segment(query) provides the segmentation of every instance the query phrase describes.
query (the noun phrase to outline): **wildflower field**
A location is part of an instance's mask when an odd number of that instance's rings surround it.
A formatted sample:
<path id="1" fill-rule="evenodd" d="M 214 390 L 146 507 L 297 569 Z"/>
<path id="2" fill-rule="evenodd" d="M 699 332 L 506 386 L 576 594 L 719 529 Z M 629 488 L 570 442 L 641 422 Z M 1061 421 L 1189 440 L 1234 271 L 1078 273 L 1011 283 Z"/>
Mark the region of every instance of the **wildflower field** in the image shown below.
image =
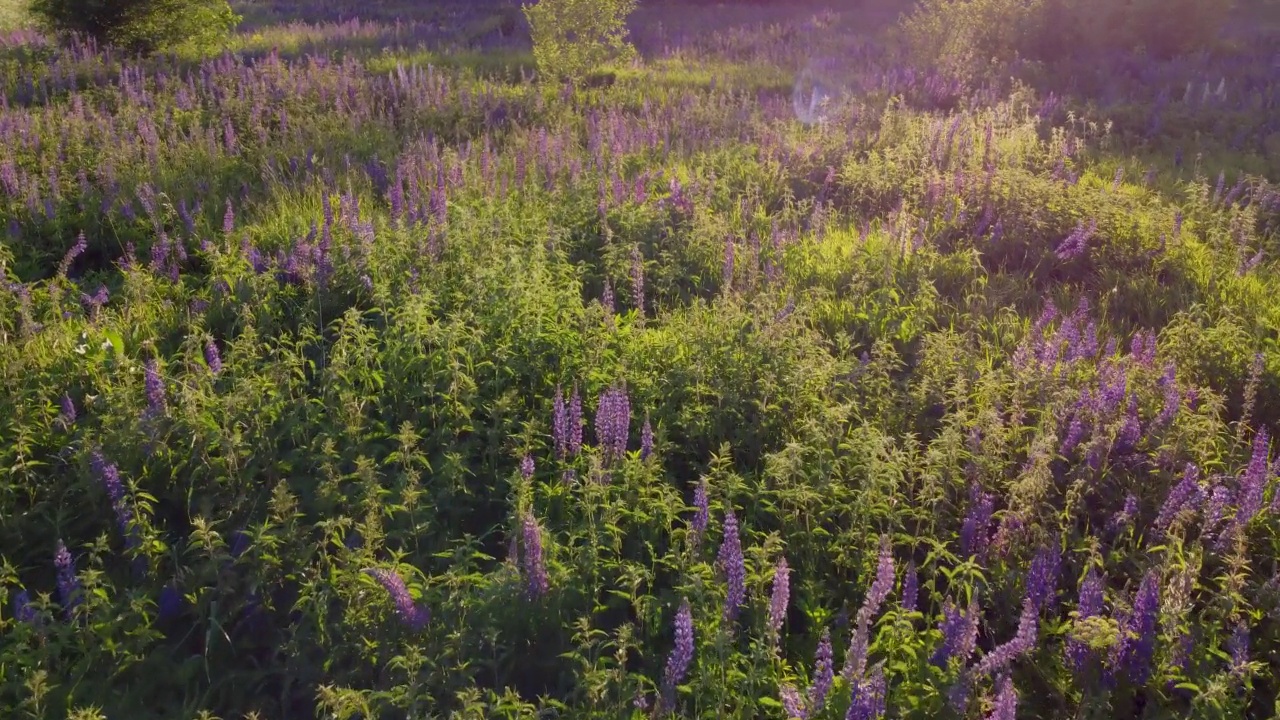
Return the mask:
<path id="1" fill-rule="evenodd" d="M 0 349 L 0 717 L 74 720 L 389 718 L 1276 718 L 1280 708 L 1280 288 L 1280 10 L 1246 1 L 1208 50 L 1015 64 L 967 77 L 921 61 L 894 39 L 904 5 L 640 6 L 631 21 L 638 58 L 569 85 L 538 78 L 519 8 L 487 3 L 254 2 L 237 6 L 245 20 L 225 51 L 133 57 L 83 40 L 59 44 L 0 11 Z M 821 76 L 828 103 L 800 86 Z"/>

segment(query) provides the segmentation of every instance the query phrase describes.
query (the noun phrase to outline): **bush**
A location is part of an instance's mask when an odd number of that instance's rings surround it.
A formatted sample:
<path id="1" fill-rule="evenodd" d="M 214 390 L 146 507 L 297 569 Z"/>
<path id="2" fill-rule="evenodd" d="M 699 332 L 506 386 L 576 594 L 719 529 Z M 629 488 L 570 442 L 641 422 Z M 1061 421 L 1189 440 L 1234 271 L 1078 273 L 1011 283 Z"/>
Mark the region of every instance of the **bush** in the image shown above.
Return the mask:
<path id="1" fill-rule="evenodd" d="M 924 0 L 902 23 L 908 46 L 921 64 L 938 66 L 956 76 L 966 78 L 989 76 L 1016 58 L 1050 62 L 1071 58 L 1089 57 L 1141 50 L 1156 56 L 1169 57 L 1207 47 L 1215 40 L 1235 0 L 1025 0 Z"/>
<path id="2" fill-rule="evenodd" d="M 556 80 L 577 82 L 603 63 L 615 60 L 626 60 L 634 57 L 635 50 L 626 39 L 626 19 L 636 6 L 636 0 L 540 0 L 536 4 L 524 6 L 533 41 L 535 61 L 542 76 Z"/>
<path id="3" fill-rule="evenodd" d="M 240 20 L 226 0 L 32 0 L 31 13 L 49 30 L 62 34 L 75 33 L 93 37 L 100 41 L 138 52 L 148 53 L 186 43 L 209 46 L 226 37 Z"/>

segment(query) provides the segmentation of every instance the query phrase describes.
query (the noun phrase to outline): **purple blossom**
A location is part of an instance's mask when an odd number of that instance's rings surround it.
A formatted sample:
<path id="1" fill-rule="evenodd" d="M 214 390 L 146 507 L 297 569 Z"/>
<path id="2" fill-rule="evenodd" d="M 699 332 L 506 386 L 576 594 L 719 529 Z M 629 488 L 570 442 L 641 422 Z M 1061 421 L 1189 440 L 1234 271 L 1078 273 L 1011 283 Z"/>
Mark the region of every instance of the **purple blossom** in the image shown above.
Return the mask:
<path id="1" fill-rule="evenodd" d="M 526 480 L 531 479 L 535 471 L 535 462 L 531 454 L 525 454 L 522 459 L 520 465 L 520 472 L 522 477 Z"/>
<path id="2" fill-rule="evenodd" d="M 881 539 L 877 568 L 877 574 L 856 617 L 856 628 L 852 636 L 842 673 L 844 677 L 852 682 L 862 677 L 865 671 L 871 621 L 884 603 L 892 589 L 894 578 L 894 564 L 890 539 L 886 536 Z"/>
<path id="3" fill-rule="evenodd" d="M 1059 452 L 1064 457 L 1070 457 L 1082 439 L 1084 432 L 1084 424 L 1078 412 L 1073 415 L 1068 427 L 1061 446 Z"/>
<path id="4" fill-rule="evenodd" d="M 644 270 L 643 259 L 638 246 L 632 248 L 631 259 L 631 271 L 632 293 L 633 302 L 639 316 L 644 318 L 645 312 Z"/>
<path id="5" fill-rule="evenodd" d="M 776 566 L 773 581 L 768 618 L 768 625 L 774 637 L 778 636 L 785 620 L 790 596 L 790 571 L 785 557 L 780 557 Z"/>
<path id="6" fill-rule="evenodd" d="M 1013 638 L 992 650 L 974 668 L 974 676 L 988 676 L 1004 669 L 1018 657 L 1029 652 L 1035 648 L 1038 634 L 1038 608 L 1032 596 L 1025 599 L 1016 634 Z"/>
<path id="7" fill-rule="evenodd" d="M 150 413 L 157 415 L 163 414 L 165 410 L 165 394 L 163 382 L 159 370 L 158 361 L 154 358 L 150 358 L 146 361 L 145 368 L 144 385 Z"/>
<path id="8" fill-rule="evenodd" d="M 219 375 L 222 369 L 222 360 L 216 343 L 212 340 L 207 340 L 204 350 L 204 356 L 208 367 L 212 375 Z"/>
<path id="9" fill-rule="evenodd" d="M 115 464 L 108 462 L 100 450 L 95 449 L 91 452 L 90 459 L 91 468 L 106 492 L 110 501 L 122 534 L 126 539 L 127 545 L 132 546 L 135 542 L 135 535 L 136 531 L 131 525 L 133 518 L 132 512 L 126 501 L 125 488 L 118 469 Z"/>
<path id="10" fill-rule="evenodd" d="M 64 428 L 69 428 L 77 420 L 77 411 L 73 400 L 69 394 L 64 394 L 61 399 L 59 420 Z"/>
<path id="11" fill-rule="evenodd" d="M 1087 572 L 1081 584 L 1076 612 L 1076 622 L 1078 623 L 1097 616 L 1102 612 L 1104 599 L 1104 582 L 1102 577 L 1092 566 Z M 1071 638 L 1067 640 L 1066 651 L 1068 662 L 1074 672 L 1080 673 L 1093 652 L 1086 643 Z"/>
<path id="12" fill-rule="evenodd" d="M 674 631 L 675 639 L 674 646 L 667 660 L 662 683 L 663 704 L 666 709 L 674 709 L 675 705 L 677 687 L 685 678 L 694 658 L 694 634 L 691 610 L 688 600 L 684 599 L 681 603 L 674 622 Z"/>
<path id="13" fill-rule="evenodd" d="M 1176 382 L 1176 366 L 1172 363 L 1167 363 L 1161 377 L 1158 381 L 1158 385 L 1164 390 L 1164 404 L 1155 422 L 1155 426 L 1163 428 L 1173 421 L 1180 409 L 1181 403 L 1181 394 Z"/>
<path id="14" fill-rule="evenodd" d="M 1125 502 L 1122 509 L 1114 514 L 1108 525 L 1108 531 L 1112 533 L 1116 533 L 1132 524 L 1138 513 L 1138 502 L 1136 497 L 1133 493 L 1129 493 L 1126 497 Z"/>
<path id="15" fill-rule="evenodd" d="M 1137 395 L 1130 395 L 1125 417 L 1117 434 L 1115 445 L 1115 451 L 1117 455 L 1123 455 L 1134 450 L 1141 437 L 1141 424 L 1138 416 Z"/>
<path id="16" fill-rule="evenodd" d="M 1201 529 L 1201 534 L 1206 542 L 1212 539 L 1215 535 L 1219 525 L 1226 515 L 1227 507 L 1233 500 L 1232 490 L 1224 485 L 1215 485 L 1210 492 L 1208 500 L 1205 506 L 1203 523 Z"/>
<path id="17" fill-rule="evenodd" d="M 746 577 L 745 562 L 739 538 L 738 522 L 732 508 L 727 508 L 724 522 L 724 536 L 717 557 L 717 566 L 726 583 L 726 595 L 723 614 L 724 621 L 731 624 L 735 620 L 740 609 L 745 600 L 745 581 Z"/>
<path id="18" fill-rule="evenodd" d="M 225 202 L 225 209 L 222 228 L 224 234 L 230 235 L 235 228 L 236 217 L 231 199 L 227 198 Z M 328 208 L 328 198 L 326 193 L 326 208 Z"/>
<path id="19" fill-rule="evenodd" d="M 1016 720 L 1017 693 L 1009 676 L 1005 674 L 998 683 L 998 688 L 992 711 L 987 717 L 987 720 Z"/>
<path id="20" fill-rule="evenodd" d="M 1244 675 L 1249 659 L 1249 629 L 1247 623 L 1241 622 L 1236 627 L 1233 633 L 1226 643 L 1226 648 L 1231 658 L 1231 673 L 1238 677 Z"/>
<path id="21" fill-rule="evenodd" d="M 780 685 L 779 690 L 779 695 L 781 703 L 788 719 L 795 718 L 802 720 L 806 720 L 809 716 L 809 712 L 800 693 L 795 687 L 785 683 Z"/>
<path id="22" fill-rule="evenodd" d="M 533 600 L 541 599 L 548 591 L 549 587 L 548 575 L 546 571 L 541 528 L 532 514 L 526 513 L 522 521 L 522 533 L 523 553 L 522 558 L 524 579 L 526 583 L 526 595 Z"/>
<path id="23" fill-rule="evenodd" d="M 1055 252 L 1056 257 L 1061 260 L 1068 260 L 1076 258 L 1086 253 L 1088 243 L 1096 231 L 1096 221 L 1091 221 L 1088 227 L 1081 222 L 1072 233 L 1060 243 Z"/>
<path id="24" fill-rule="evenodd" d="M 964 663 L 975 649 L 978 629 L 978 606 L 975 598 L 966 611 L 948 600 L 943 606 L 943 617 L 939 626 L 939 630 L 943 636 L 942 641 L 930 659 L 931 664 L 940 667 L 945 667 L 950 659 L 955 658 Z"/>
<path id="25" fill-rule="evenodd" d="M 1249 524 L 1263 508 L 1264 496 L 1270 475 L 1268 459 L 1269 449 L 1269 437 L 1266 429 L 1260 429 L 1254 437 L 1251 460 L 1240 481 L 1240 493 L 1238 507 L 1233 523 L 1234 529 L 1241 530 Z"/>
<path id="26" fill-rule="evenodd" d="M 612 323 L 612 317 L 615 313 L 615 302 L 614 293 L 610 282 L 607 278 L 604 283 L 601 299 L 601 304 L 605 312 L 606 318 L 606 322 Z"/>
<path id="27" fill-rule="evenodd" d="M 630 404 L 625 387 L 615 384 L 603 392 L 598 403 L 595 426 L 597 440 L 600 445 L 606 465 L 624 458 L 629 435 L 630 417 Z"/>
<path id="28" fill-rule="evenodd" d="M 396 571 L 385 569 L 371 568 L 364 571 L 374 578 L 388 592 L 400 621 L 411 630 L 419 631 L 426 626 L 430 618 L 429 609 L 424 605 L 415 605 L 403 579 Z"/>
<path id="29" fill-rule="evenodd" d="M 1145 685 L 1150 674 L 1152 657 L 1154 652 L 1159 605 L 1159 573 L 1153 569 L 1145 575 L 1135 596 L 1132 610 L 1120 624 L 1121 634 L 1119 642 L 1113 647 L 1111 668 L 1112 672 L 1122 671 L 1127 673 L 1132 684 L 1139 687 Z"/>
<path id="30" fill-rule="evenodd" d="M 871 676 L 866 678 L 860 678 L 852 684 L 851 697 L 851 704 L 845 716 L 846 720 L 875 720 L 884 716 L 886 708 L 885 704 L 887 692 L 886 682 L 882 670 L 878 668 Z"/>
<path id="31" fill-rule="evenodd" d="M 994 496 L 983 491 L 979 485 L 975 484 L 971 487 L 970 498 L 970 506 L 960 533 L 961 551 L 964 556 L 983 558 L 989 539 L 990 525 L 994 509 Z"/>
<path id="32" fill-rule="evenodd" d="M 1198 482 L 1199 468 L 1189 462 L 1180 482 L 1171 489 L 1154 524 L 1157 533 L 1162 533 L 1168 530 L 1173 521 L 1183 509 L 1197 500 L 1203 493 Z"/>
<path id="33" fill-rule="evenodd" d="M 903 609 L 909 612 L 913 612 L 917 610 L 918 594 L 918 581 L 917 570 L 914 560 L 908 564 L 902 586 L 902 598 L 901 605 Z"/>
<path id="34" fill-rule="evenodd" d="M 694 538 L 695 543 L 705 534 L 709 521 L 709 507 L 707 481 L 704 479 L 695 487 L 693 501 L 695 509 L 695 513 L 690 525 Z"/>
<path id="35" fill-rule="evenodd" d="M 1052 544 L 1041 549 L 1033 559 L 1027 574 L 1027 599 L 1036 605 L 1037 609 L 1041 609 L 1051 606 L 1056 597 L 1056 592 L 1061 559 L 1060 552 L 1056 544 Z"/>
<path id="36" fill-rule="evenodd" d="M 54 561 L 57 577 L 57 584 L 58 592 L 68 619 L 72 617 L 74 609 L 80 602 L 80 586 L 73 559 L 62 540 L 58 540 Z"/>
<path id="37" fill-rule="evenodd" d="M 34 624 L 37 619 L 37 611 L 31 604 L 31 600 L 28 591 L 24 590 L 20 590 L 15 595 L 13 599 L 13 614 L 15 619 L 19 622 L 27 624 Z"/>
<path id="38" fill-rule="evenodd" d="M 833 649 L 829 631 L 824 629 L 815 654 L 814 668 L 808 695 L 809 710 L 813 713 L 818 713 L 824 708 L 827 696 L 834 682 Z"/>

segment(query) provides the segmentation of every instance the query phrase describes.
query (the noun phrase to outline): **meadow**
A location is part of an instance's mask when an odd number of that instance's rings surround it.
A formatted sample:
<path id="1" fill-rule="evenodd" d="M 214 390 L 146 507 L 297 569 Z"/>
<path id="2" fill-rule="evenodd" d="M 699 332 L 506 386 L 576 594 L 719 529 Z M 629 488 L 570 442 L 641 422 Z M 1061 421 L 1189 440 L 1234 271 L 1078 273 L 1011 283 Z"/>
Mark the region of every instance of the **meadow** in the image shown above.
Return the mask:
<path id="1" fill-rule="evenodd" d="M 539 81 L 518 10 L 486 3 L 254 2 L 225 52 L 132 57 L 84 40 L 62 45 L 27 27 L 15 2 L 0 40 L 0 718 L 76 720 L 382 718 L 1272 718 L 1280 715 L 1280 461 L 1275 446 L 1280 397 L 1280 10 L 1248 2 L 1210 50 L 1165 58 L 1141 54 L 1017 66 L 985 78 L 958 78 L 916 60 L 893 40 L 900 5 L 641 6 L 632 21 L 640 59 L 568 86 Z M 795 87 L 819 76 L 832 99 L 816 116 Z"/>

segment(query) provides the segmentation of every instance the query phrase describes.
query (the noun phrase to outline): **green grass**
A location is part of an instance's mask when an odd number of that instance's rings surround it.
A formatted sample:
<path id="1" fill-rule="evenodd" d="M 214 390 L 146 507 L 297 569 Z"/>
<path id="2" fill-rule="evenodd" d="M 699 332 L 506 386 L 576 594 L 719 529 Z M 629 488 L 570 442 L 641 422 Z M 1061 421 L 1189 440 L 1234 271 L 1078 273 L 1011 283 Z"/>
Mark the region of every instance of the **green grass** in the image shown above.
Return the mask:
<path id="1" fill-rule="evenodd" d="M 27 13 L 27 4 L 26 0 L 0 0 L 0 30 L 5 30 L 18 28 L 23 26 L 28 22 Z"/>

